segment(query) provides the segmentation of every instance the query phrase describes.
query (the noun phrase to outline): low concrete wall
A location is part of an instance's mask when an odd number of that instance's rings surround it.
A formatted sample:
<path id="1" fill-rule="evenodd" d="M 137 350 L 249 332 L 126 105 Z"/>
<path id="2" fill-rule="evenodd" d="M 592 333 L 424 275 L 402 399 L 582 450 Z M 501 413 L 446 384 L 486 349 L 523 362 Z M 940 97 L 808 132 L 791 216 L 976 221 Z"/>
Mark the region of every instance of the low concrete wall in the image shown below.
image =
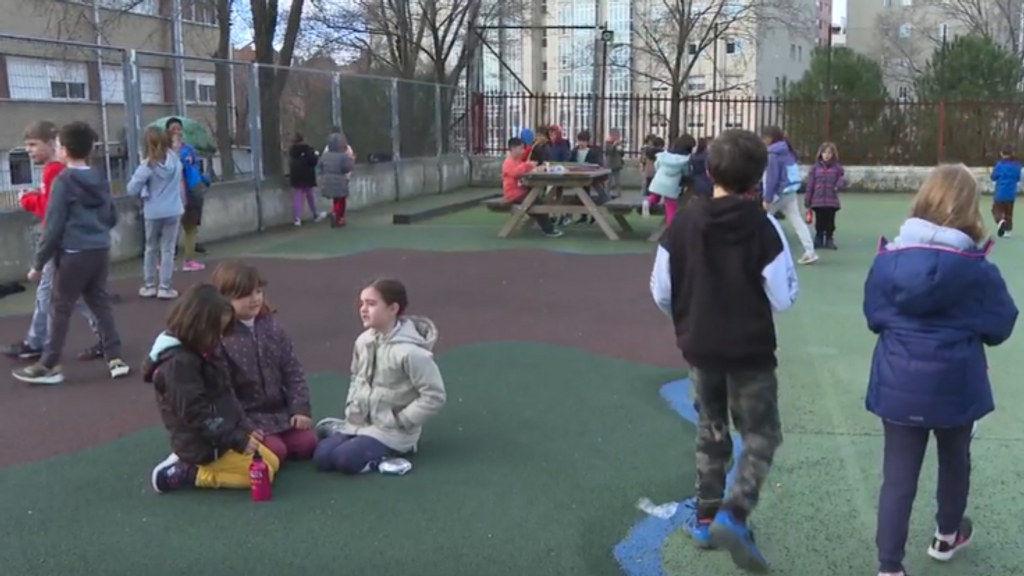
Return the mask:
<path id="1" fill-rule="evenodd" d="M 864 192 L 916 192 L 932 167 L 878 166 L 845 166 L 844 169 L 851 191 Z M 502 157 L 474 156 L 470 158 L 473 185 L 492 186 L 500 185 L 500 165 Z M 622 184 L 624 188 L 642 188 L 643 181 L 638 162 L 628 161 L 622 173 Z M 990 168 L 971 168 L 981 184 L 983 193 L 991 194 L 993 186 L 989 176 Z M 801 166 L 805 176 L 810 166 Z"/>
<path id="2" fill-rule="evenodd" d="M 356 166 L 350 184 L 349 209 L 355 209 L 427 194 L 437 194 L 467 187 L 470 183 L 470 165 L 466 156 L 450 155 L 439 158 L 411 159 L 398 162 Z M 259 202 L 252 182 L 244 181 L 214 184 L 205 200 L 201 239 L 208 242 L 259 232 L 261 211 L 263 228 L 292 224 L 292 194 L 285 180 L 267 180 L 262 182 Z M 39 225 L 35 217 L 23 212 L 0 213 L 0 282 L 23 281 L 30 266 Z M 116 262 L 138 258 L 143 250 L 143 225 L 137 200 L 133 198 L 117 198 L 119 223 L 112 233 L 112 259 Z M 319 197 L 320 208 L 328 211 L 331 201 Z"/>

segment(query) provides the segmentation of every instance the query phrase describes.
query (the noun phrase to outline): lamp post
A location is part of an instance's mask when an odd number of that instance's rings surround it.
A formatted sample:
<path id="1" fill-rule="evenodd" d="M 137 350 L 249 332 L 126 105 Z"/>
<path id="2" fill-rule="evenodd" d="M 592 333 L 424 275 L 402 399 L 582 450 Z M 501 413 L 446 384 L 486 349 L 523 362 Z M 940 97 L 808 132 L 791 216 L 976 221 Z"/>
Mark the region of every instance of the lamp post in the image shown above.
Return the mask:
<path id="1" fill-rule="evenodd" d="M 601 56 L 600 99 L 600 118 L 595 137 L 599 138 L 598 134 L 606 134 L 605 126 L 607 115 L 607 81 L 608 67 L 609 47 L 614 41 L 614 32 L 607 28 L 607 23 L 605 23 L 600 34 L 600 38 L 602 50 Z"/>
<path id="2" fill-rule="evenodd" d="M 826 48 L 827 52 L 826 77 L 826 88 L 825 92 L 826 98 L 825 140 L 830 140 L 831 103 L 834 89 L 832 75 L 833 45 L 833 39 L 834 35 L 840 33 L 842 29 L 841 26 L 831 25 L 830 24 Z"/>

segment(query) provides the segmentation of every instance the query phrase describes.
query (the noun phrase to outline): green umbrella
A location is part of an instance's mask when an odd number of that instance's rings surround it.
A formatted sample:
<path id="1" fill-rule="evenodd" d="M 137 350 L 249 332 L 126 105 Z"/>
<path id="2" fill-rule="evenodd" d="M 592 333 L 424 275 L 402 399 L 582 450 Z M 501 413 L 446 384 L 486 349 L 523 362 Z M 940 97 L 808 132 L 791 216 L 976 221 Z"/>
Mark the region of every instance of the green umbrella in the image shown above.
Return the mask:
<path id="1" fill-rule="evenodd" d="M 183 130 L 183 141 L 200 152 L 208 152 L 216 150 L 216 146 L 210 133 L 204 125 L 197 121 L 185 117 L 171 116 L 167 116 L 158 119 L 150 123 L 148 127 L 156 127 L 164 129 L 168 121 L 173 118 L 177 118 L 181 121 Z"/>

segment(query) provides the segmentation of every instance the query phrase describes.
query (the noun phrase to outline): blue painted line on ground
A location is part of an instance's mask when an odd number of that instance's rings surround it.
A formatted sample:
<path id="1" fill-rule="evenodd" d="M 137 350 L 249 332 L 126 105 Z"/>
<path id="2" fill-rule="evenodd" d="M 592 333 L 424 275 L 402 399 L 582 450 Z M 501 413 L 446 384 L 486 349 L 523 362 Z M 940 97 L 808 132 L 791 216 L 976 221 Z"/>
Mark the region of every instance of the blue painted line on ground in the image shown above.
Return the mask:
<path id="1" fill-rule="evenodd" d="M 634 526 L 623 540 L 614 547 L 613 554 L 627 576 L 667 576 L 664 571 L 661 552 L 665 541 L 672 532 L 683 527 L 688 511 L 692 509 L 694 498 L 692 497 L 678 503 L 676 513 L 668 519 L 647 516 Z M 689 378 L 665 384 L 660 390 L 661 395 L 675 412 L 696 426 L 697 418 L 689 392 L 691 385 Z M 727 486 L 732 484 L 736 471 L 736 465 L 742 452 L 742 445 L 738 436 L 734 434 L 734 464 L 727 477 Z"/>

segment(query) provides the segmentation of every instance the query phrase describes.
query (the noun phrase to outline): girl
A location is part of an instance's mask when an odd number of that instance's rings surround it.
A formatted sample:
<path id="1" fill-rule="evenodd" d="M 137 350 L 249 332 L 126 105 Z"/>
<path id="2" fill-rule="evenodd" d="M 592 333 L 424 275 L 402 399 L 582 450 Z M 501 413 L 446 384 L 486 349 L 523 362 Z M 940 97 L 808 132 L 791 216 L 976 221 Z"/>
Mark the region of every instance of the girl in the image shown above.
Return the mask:
<path id="1" fill-rule="evenodd" d="M 685 134 L 675 140 L 669 150 L 658 153 L 654 162 L 655 174 L 648 188 L 651 194 L 660 196 L 664 202 L 666 225 L 670 225 L 674 217 L 684 181 L 690 174 L 690 167 L 689 160 L 696 143 L 692 136 Z"/>
<path id="2" fill-rule="evenodd" d="M 642 203 L 642 216 L 647 219 L 650 215 L 650 206 L 658 204 L 661 197 L 650 192 L 650 187 L 656 172 L 655 163 L 658 154 L 664 150 L 665 144 L 663 139 L 653 135 L 649 135 L 643 148 L 640 162 L 642 171 L 645 181 L 643 192 L 644 199 Z"/>
<path id="3" fill-rule="evenodd" d="M 345 219 L 347 199 L 349 191 L 349 179 L 354 166 L 353 156 L 349 152 L 349 146 L 344 136 L 340 134 L 332 134 L 328 141 L 327 150 L 320 161 L 321 177 L 319 182 L 321 194 L 332 200 L 332 227 L 342 227 L 346 224 Z"/>
<path id="4" fill-rule="evenodd" d="M 373 471 L 388 456 L 415 452 L 425 422 L 438 413 L 446 402 L 445 386 L 431 351 L 438 337 L 436 326 L 428 318 L 404 315 L 409 303 L 405 287 L 398 280 L 380 279 L 370 284 L 360 293 L 360 317 L 366 331 L 356 339 L 351 367 L 352 372 L 346 405 L 344 419 L 328 418 L 317 424 L 318 435 L 325 436 L 317 447 L 314 460 L 319 470 L 355 474 Z"/>
<path id="5" fill-rule="evenodd" d="M 290 173 L 289 178 L 293 191 L 293 220 L 295 226 L 302 226 L 302 205 L 305 200 L 315 221 L 319 221 L 326 217 L 326 214 L 319 214 L 316 209 L 316 204 L 313 189 L 317 187 L 316 170 L 318 159 L 316 151 L 304 141 L 303 135 L 296 133 L 289 151 L 290 163 Z"/>
<path id="6" fill-rule="evenodd" d="M 847 189 L 847 185 L 843 169 L 839 162 L 837 149 L 833 143 L 825 142 L 819 148 L 815 164 L 808 173 L 804 203 L 806 208 L 813 211 L 816 231 L 814 248 L 837 249 L 834 239 L 836 213 L 841 209 L 837 192 Z"/>
<path id="7" fill-rule="evenodd" d="M 207 354 L 220 340 L 224 329 L 232 322 L 233 308 L 212 285 L 204 284 L 191 287 L 173 307 L 167 321 L 167 330 L 157 337 L 144 364 L 144 381 L 153 384 L 164 425 L 170 434 L 172 454 L 153 469 L 151 479 L 154 490 L 159 493 L 191 488 L 223 488 L 246 489 L 250 486 L 248 472 L 252 454 L 258 451 L 269 468 L 271 481 L 279 468 L 279 459 L 261 442 L 263 434 L 247 425 L 241 406 L 217 365 L 208 359 Z"/>
<path id="8" fill-rule="evenodd" d="M 183 271 L 202 271 L 206 266 L 196 261 L 198 230 L 201 224 L 204 197 L 210 183 L 208 179 L 202 175 L 195 150 L 183 141 L 183 125 L 181 120 L 177 118 L 170 118 L 164 126 L 171 137 L 171 148 L 179 154 L 182 163 L 185 192 L 186 207 L 181 222 L 184 234 L 182 243 Z"/>
<path id="9" fill-rule="evenodd" d="M 811 235 L 798 206 L 797 192 L 800 186 L 800 172 L 794 151 L 779 127 L 769 126 L 762 129 L 761 136 L 768 148 L 768 162 L 763 180 L 762 199 L 765 210 L 772 214 L 780 211 L 794 228 L 805 252 L 797 262 L 801 264 L 812 264 L 818 260 Z"/>
<path id="10" fill-rule="evenodd" d="M 892 243 L 883 240 L 865 284 L 863 310 L 870 330 L 879 335 L 873 356 L 866 402 L 867 409 L 882 419 L 884 434 L 883 482 L 879 499 L 877 533 L 879 576 L 905 576 L 903 564 L 910 517 L 922 463 L 931 434 L 936 436 L 938 454 L 937 529 L 927 553 L 936 560 L 949 561 L 973 536 L 972 522 L 964 515 L 969 493 L 971 425 L 995 409 L 983 347 L 1002 344 L 1012 333 L 1018 312 L 997 267 L 985 258 L 993 243 L 986 238 L 979 207 L 979 184 L 968 169 L 961 165 L 939 165 L 926 179 L 913 202 L 911 214 Z"/>
<path id="11" fill-rule="evenodd" d="M 713 184 L 707 172 L 708 146 L 710 139 L 706 137 L 698 139 L 696 151 L 690 157 L 691 179 L 691 186 L 692 194 L 698 198 L 711 198 L 713 191 Z"/>
<path id="12" fill-rule="evenodd" d="M 144 221 L 145 245 L 143 268 L 143 284 L 138 293 L 144 298 L 175 299 L 179 293 L 170 285 L 174 268 L 174 254 L 177 244 L 178 232 L 185 209 L 183 194 L 184 179 L 182 164 L 177 155 L 170 150 L 171 144 L 169 134 L 157 127 L 149 127 L 145 133 L 145 160 L 136 170 L 127 185 L 127 194 L 141 197 Z M 157 271 L 159 261 L 159 277 Z"/>
<path id="13" fill-rule="evenodd" d="M 255 267 L 239 262 L 225 262 L 216 267 L 211 281 L 223 297 L 230 301 L 234 312 L 234 319 L 224 337 L 215 349 L 213 357 L 222 366 L 245 413 L 246 425 L 264 434 L 262 442 L 283 462 L 287 459 L 306 460 L 311 459 L 318 440 L 312 430 L 310 397 L 304 370 L 294 352 L 292 342 L 275 316 L 264 295 L 265 282 Z"/>

